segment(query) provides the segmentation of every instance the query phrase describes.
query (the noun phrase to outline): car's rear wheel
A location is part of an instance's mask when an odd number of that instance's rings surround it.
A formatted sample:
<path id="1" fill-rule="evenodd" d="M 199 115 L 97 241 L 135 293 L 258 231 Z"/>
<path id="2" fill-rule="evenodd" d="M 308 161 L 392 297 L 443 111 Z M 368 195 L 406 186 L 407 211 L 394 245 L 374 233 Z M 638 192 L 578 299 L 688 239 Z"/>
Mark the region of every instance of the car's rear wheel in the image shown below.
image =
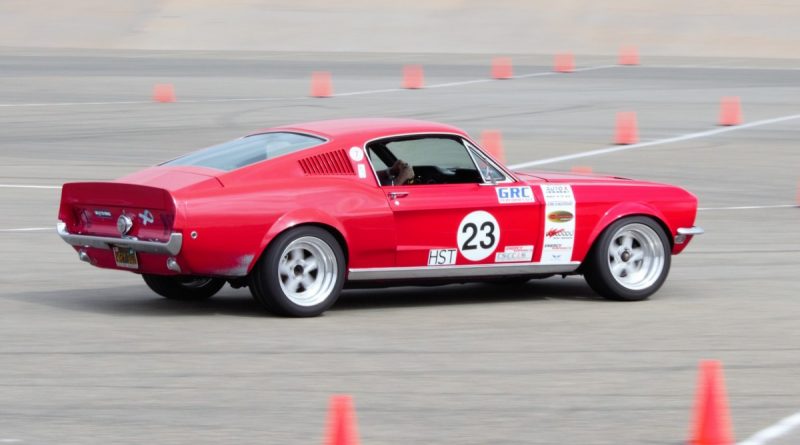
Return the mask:
<path id="1" fill-rule="evenodd" d="M 187 301 L 208 299 L 217 293 L 225 285 L 225 280 L 219 278 L 191 276 L 166 276 L 143 274 L 142 276 L 146 284 L 156 293 L 168 299 L 183 300 Z"/>
<path id="2" fill-rule="evenodd" d="M 322 228 L 311 226 L 302 226 L 283 233 L 272 242 L 250 275 L 250 288 L 254 298 L 268 310 L 279 315 L 302 317 L 319 316 L 337 300 L 343 286 L 346 266 L 342 248 L 334 236 Z"/>
<path id="3" fill-rule="evenodd" d="M 622 219 L 612 224 L 601 234 L 588 255 L 584 275 L 587 282 L 597 293 L 608 299 L 624 301 L 637 301 L 646 299 L 660 288 L 668 275 L 671 259 L 670 244 L 664 229 L 655 221 L 649 217 L 636 216 Z"/>

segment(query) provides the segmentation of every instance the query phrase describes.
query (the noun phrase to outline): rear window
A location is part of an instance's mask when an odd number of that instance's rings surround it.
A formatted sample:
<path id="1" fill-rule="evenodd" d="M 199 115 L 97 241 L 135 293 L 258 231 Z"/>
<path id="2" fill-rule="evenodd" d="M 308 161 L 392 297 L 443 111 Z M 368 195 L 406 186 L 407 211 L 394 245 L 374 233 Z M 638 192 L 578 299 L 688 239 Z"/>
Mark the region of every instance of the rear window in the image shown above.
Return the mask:
<path id="1" fill-rule="evenodd" d="M 280 132 L 251 135 L 210 147 L 175 159 L 161 164 L 169 166 L 199 166 L 228 171 L 236 169 L 262 161 L 274 158 L 324 143 L 324 139 L 304 134 Z"/>

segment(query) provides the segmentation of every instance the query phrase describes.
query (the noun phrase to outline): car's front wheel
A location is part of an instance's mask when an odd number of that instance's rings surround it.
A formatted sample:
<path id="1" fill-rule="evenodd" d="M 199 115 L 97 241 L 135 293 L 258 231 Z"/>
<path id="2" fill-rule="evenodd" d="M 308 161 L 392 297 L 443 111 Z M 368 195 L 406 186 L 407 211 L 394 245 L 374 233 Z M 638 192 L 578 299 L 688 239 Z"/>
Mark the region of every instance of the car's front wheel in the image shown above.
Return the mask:
<path id="1" fill-rule="evenodd" d="M 283 233 L 274 239 L 251 273 L 249 285 L 253 297 L 268 310 L 279 315 L 302 317 L 319 316 L 337 300 L 343 286 L 346 264 L 342 248 L 334 236 L 322 228 L 311 226 L 302 226 Z"/>
<path id="2" fill-rule="evenodd" d="M 656 221 L 647 217 L 638 216 L 621 219 L 612 224 L 601 234 L 588 255 L 584 270 L 584 276 L 587 282 L 597 293 L 608 299 L 624 301 L 637 301 L 646 299 L 660 288 L 668 275 L 671 259 L 670 244 L 664 230 Z"/>
<path id="3" fill-rule="evenodd" d="M 219 278 L 190 276 L 167 276 L 144 274 L 142 276 L 146 284 L 156 293 L 168 299 L 183 300 L 202 300 L 210 298 L 218 292 L 225 284 L 225 280 Z"/>

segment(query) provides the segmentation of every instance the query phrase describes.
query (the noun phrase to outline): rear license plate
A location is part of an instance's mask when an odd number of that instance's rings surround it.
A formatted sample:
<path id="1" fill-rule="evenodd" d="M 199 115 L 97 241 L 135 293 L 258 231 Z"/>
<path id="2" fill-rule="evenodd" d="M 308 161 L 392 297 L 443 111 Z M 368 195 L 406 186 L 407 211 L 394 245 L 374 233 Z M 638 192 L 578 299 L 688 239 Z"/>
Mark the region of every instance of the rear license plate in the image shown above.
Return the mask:
<path id="1" fill-rule="evenodd" d="M 116 264 L 119 267 L 134 269 L 138 269 L 138 259 L 136 253 L 132 248 L 124 247 L 113 246 L 113 252 Z"/>

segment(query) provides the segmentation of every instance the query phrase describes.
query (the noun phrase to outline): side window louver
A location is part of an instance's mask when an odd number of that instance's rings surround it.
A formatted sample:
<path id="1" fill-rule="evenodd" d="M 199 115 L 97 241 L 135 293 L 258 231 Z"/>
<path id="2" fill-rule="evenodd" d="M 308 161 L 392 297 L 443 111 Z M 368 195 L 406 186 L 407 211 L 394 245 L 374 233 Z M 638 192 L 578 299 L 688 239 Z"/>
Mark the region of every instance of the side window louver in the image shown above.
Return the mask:
<path id="1" fill-rule="evenodd" d="M 344 150 L 338 150 L 304 158 L 299 161 L 301 167 L 306 175 L 355 175 L 353 168 Z"/>

